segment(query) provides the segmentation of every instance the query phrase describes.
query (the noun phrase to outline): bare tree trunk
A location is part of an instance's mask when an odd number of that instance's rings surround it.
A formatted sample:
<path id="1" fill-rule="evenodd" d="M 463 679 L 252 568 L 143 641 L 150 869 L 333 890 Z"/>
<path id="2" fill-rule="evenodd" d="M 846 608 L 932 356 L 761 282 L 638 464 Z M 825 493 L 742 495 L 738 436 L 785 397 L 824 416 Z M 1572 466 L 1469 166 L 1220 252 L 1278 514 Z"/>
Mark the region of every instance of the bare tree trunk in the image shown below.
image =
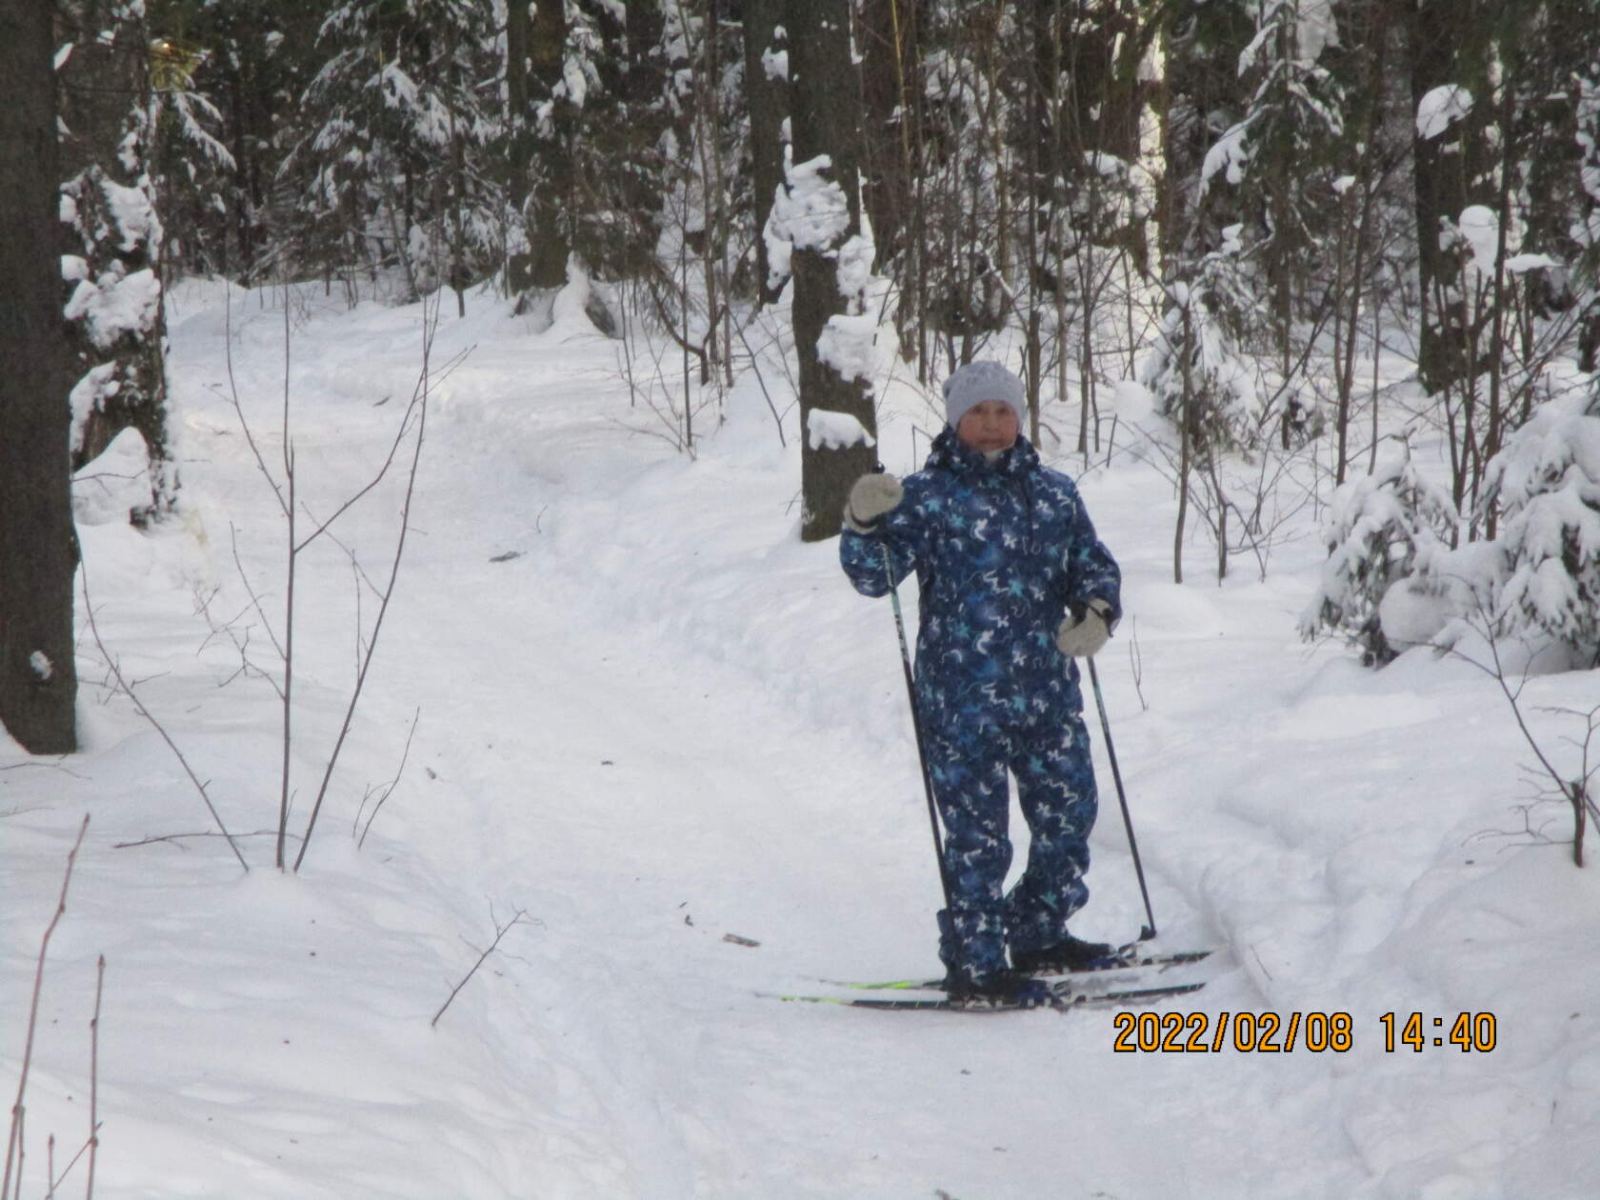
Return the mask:
<path id="1" fill-rule="evenodd" d="M 505 35 L 505 87 L 509 156 L 507 183 L 507 198 L 511 208 L 526 217 L 525 207 L 529 189 L 529 169 L 532 157 L 532 137 L 529 125 L 532 118 L 529 87 L 531 31 L 531 5 L 511 2 L 507 7 Z"/>
<path id="2" fill-rule="evenodd" d="M 1478 99 L 1471 113 L 1446 131 L 1430 138 L 1413 136 L 1413 175 L 1420 291 L 1422 302 L 1418 369 L 1422 384 L 1431 393 L 1441 392 L 1462 368 L 1459 342 L 1471 337 L 1463 297 L 1457 296 L 1461 271 L 1453 252 L 1440 248 L 1440 221 L 1456 221 L 1477 192 L 1487 150 L 1484 132 L 1490 108 L 1481 94 L 1480 78 L 1486 71 L 1488 27 L 1483 0 L 1462 0 L 1450 5 L 1418 3 L 1407 7 L 1406 48 L 1409 63 L 1413 110 L 1428 92 L 1443 84 L 1465 85 Z"/>
<path id="3" fill-rule="evenodd" d="M 1174 583 L 1182 584 L 1182 551 L 1187 513 L 1192 451 L 1192 439 L 1190 415 L 1190 405 L 1192 397 L 1192 348 L 1193 330 L 1190 315 L 1189 301 L 1186 297 L 1183 307 L 1183 336 L 1179 346 L 1183 357 L 1183 404 L 1179 419 L 1180 439 L 1180 457 L 1178 479 L 1179 498 L 1174 540 Z"/>
<path id="4" fill-rule="evenodd" d="M 1518 146 L 1511 132 L 1515 116 L 1512 87 L 1504 86 L 1499 126 L 1501 130 L 1501 155 L 1496 212 L 1498 225 L 1492 299 L 1493 313 L 1488 354 L 1489 384 L 1487 428 L 1483 448 L 1483 460 L 1486 465 L 1500 450 L 1504 429 L 1502 390 L 1507 336 L 1505 326 L 1506 309 L 1510 299 L 1506 268 L 1508 228 L 1512 219 L 1512 191 L 1515 185 L 1513 155 Z M 1485 516 L 1484 536 L 1491 541 L 1496 537 L 1499 504 L 1492 501 Z M 1473 503 L 1475 519 L 1478 511 L 1480 475 L 1474 482 Z"/>
<path id="5" fill-rule="evenodd" d="M 849 212 L 845 225 L 823 244 L 795 245 L 791 260 L 794 283 L 793 323 L 799 367 L 801 416 L 804 440 L 802 448 L 803 541 L 818 541 L 838 534 L 846 496 L 853 481 L 872 468 L 877 458 L 873 447 L 860 442 L 842 447 L 813 442 L 810 427 L 813 412 L 824 410 L 854 416 L 870 436 L 876 429 L 871 396 L 862 380 L 845 378 L 820 355 L 818 340 L 831 317 L 847 309 L 838 284 L 837 249 L 860 232 L 858 87 L 849 38 L 849 0 L 789 0 L 787 12 L 790 46 L 793 156 L 796 166 L 827 156 L 830 164 L 818 174 L 841 190 Z"/>
<path id="6" fill-rule="evenodd" d="M 864 120 L 862 147 L 864 183 L 863 201 L 872 227 L 880 272 L 899 256 L 906 245 L 912 198 L 913 161 L 911 157 L 910 128 L 913 100 L 908 90 L 916 75 L 914 32 L 924 0 L 867 0 L 861 6 L 862 97 Z"/>
<path id="7" fill-rule="evenodd" d="M 781 130 L 789 109 L 787 80 L 766 70 L 767 55 L 785 52 L 786 39 L 777 37 L 774 31 L 783 24 L 784 0 L 746 0 L 744 45 L 746 102 L 750 121 L 750 143 L 758 297 L 762 305 L 774 303 L 782 287 L 771 287 L 767 245 L 764 233 L 778 187 L 783 186 L 783 148 Z"/>
<path id="8" fill-rule="evenodd" d="M 563 77 L 567 29 L 564 4 L 537 4 L 528 30 L 527 71 L 522 80 L 531 104 L 534 95 L 553 106 L 549 135 L 534 134 L 523 175 L 528 179 L 523 207 L 530 246 L 527 254 L 514 257 L 508 267 L 508 286 L 513 295 L 529 290 L 557 288 L 565 284 L 569 244 L 561 222 L 572 199 L 571 155 L 567 140 L 566 102 L 553 93 Z M 531 112 L 524 111 L 522 120 L 531 120 Z"/>
<path id="9" fill-rule="evenodd" d="M 51 5 L 28 3 L 0 7 L 0 78 L 6 79 L 7 102 L 0 106 L 0 211 L 0 276 L 9 292 L 0 313 L 0 491 L 6 498 L 0 506 L 0 722 L 29 753 L 54 754 L 75 751 L 74 577 L 78 556 L 71 515 L 68 462 L 70 362 L 63 321 L 58 188 L 59 172 Z"/>

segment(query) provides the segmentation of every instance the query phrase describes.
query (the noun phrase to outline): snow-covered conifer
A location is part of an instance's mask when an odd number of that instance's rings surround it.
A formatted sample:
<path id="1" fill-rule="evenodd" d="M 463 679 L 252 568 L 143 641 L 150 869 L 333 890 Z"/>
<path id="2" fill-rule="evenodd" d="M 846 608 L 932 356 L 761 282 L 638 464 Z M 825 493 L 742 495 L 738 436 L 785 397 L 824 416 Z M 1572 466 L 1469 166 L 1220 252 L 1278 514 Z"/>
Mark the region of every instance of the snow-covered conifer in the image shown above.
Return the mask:
<path id="1" fill-rule="evenodd" d="M 1600 387 L 1587 394 L 1547 401 L 1509 440 L 1489 468 L 1490 499 L 1502 506 L 1502 525 L 1493 543 L 1499 577 L 1493 612 L 1498 632 L 1547 637 L 1566 647 L 1575 666 L 1592 666 L 1600 652 Z"/>
<path id="2" fill-rule="evenodd" d="M 1162 5 L 1157 10 L 1156 20 L 1163 37 L 1164 109 L 1162 125 L 1163 193 L 1160 208 L 1160 250 L 1169 262 L 1181 254 L 1193 257 L 1215 247 L 1220 231 L 1241 219 L 1228 202 L 1237 197 L 1232 193 L 1218 190 L 1202 212 L 1196 213 L 1201 193 L 1201 176 L 1222 132 L 1238 127 L 1250 97 L 1239 72 L 1240 55 L 1253 38 L 1257 5 L 1246 0 L 1209 0 L 1205 3 Z"/>
<path id="3" fill-rule="evenodd" d="M 1239 336 L 1259 307 L 1249 277 L 1242 268 L 1237 227 L 1229 227 L 1222 249 L 1202 257 L 1192 278 L 1175 282 L 1168 289 L 1169 306 L 1164 314 L 1155 347 L 1140 371 L 1140 382 L 1156 396 L 1159 410 L 1186 432 L 1195 451 L 1202 456 L 1252 444 L 1258 440 L 1263 406 L 1254 374 L 1241 354 Z"/>
<path id="4" fill-rule="evenodd" d="M 1338 209 L 1334 201 L 1340 143 L 1344 133 L 1343 99 L 1335 79 L 1317 60 L 1334 35 L 1333 18 L 1327 0 L 1268 0 L 1258 19 L 1255 36 L 1239 57 L 1242 80 L 1254 87 L 1242 118 L 1213 144 L 1201 168 L 1202 197 L 1226 187 L 1240 191 L 1232 206 L 1244 219 L 1242 238 L 1246 254 L 1272 294 L 1272 326 L 1283 372 L 1291 371 L 1290 331 L 1313 291 L 1308 277 Z"/>
<path id="5" fill-rule="evenodd" d="M 223 115 L 210 96 L 200 88 L 197 74 L 213 52 L 163 35 L 153 40 L 151 52 L 151 116 L 153 173 L 157 187 L 157 205 L 169 232 L 163 254 L 170 270 L 177 265 L 195 272 L 214 272 L 227 266 L 227 225 L 240 165 L 219 136 L 225 133 Z"/>
<path id="6" fill-rule="evenodd" d="M 1015 14 L 998 8 L 994 18 L 962 26 L 962 14 L 952 6 L 930 5 L 928 37 L 922 62 L 927 159 L 922 163 L 921 280 L 924 319 L 935 333 L 944 336 L 949 362 L 970 360 L 977 341 L 1004 324 L 1006 241 L 1012 231 L 1004 197 L 1010 163 L 1001 153 L 1014 119 L 998 80 L 999 52 Z"/>
<path id="7" fill-rule="evenodd" d="M 1383 665 L 1409 645 L 1427 641 L 1454 613 L 1437 589 L 1437 560 L 1448 551 L 1457 519 L 1450 496 L 1419 473 L 1408 449 L 1403 458 L 1374 474 L 1351 480 L 1337 488 L 1323 535 L 1329 553 L 1319 586 L 1300 621 L 1301 634 L 1310 639 L 1323 630 L 1343 632 L 1360 648 L 1365 665 Z"/>
<path id="8" fill-rule="evenodd" d="M 143 0 L 73 0 L 62 9 L 72 40 L 60 47 L 56 57 L 62 131 L 62 219 L 68 230 L 68 248 L 61 259 L 68 296 L 64 314 L 71 327 L 77 378 L 70 395 L 73 415 L 71 447 L 74 470 L 96 457 L 122 429 L 132 426 L 140 431 L 150 456 L 151 497 L 149 506 L 131 514 L 137 522 L 162 514 L 175 504 L 178 481 L 167 421 L 161 269 L 163 230 L 155 207 L 155 187 L 148 168 L 152 114 Z"/>
<path id="9" fill-rule="evenodd" d="M 359 262 L 374 246 L 373 267 L 399 265 L 412 295 L 446 284 L 460 292 L 498 267 L 506 234 L 502 191 L 492 179 L 484 154 L 498 130 L 491 8 L 471 0 L 405 0 L 379 5 L 346 0 L 327 14 L 318 39 L 329 57 L 306 91 L 304 103 L 314 118 L 291 163 L 309 170 L 311 202 L 316 220 L 334 229 L 350 260 Z"/>

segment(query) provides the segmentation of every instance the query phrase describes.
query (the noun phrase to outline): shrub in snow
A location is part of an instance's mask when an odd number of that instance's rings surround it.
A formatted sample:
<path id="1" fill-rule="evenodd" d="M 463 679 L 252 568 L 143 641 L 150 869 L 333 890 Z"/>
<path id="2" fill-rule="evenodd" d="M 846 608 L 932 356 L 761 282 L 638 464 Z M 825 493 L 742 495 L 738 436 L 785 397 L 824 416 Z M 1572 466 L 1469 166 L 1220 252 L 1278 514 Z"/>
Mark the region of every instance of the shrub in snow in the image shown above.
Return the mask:
<path id="1" fill-rule="evenodd" d="M 1439 586 L 1438 558 L 1447 553 L 1457 519 L 1450 495 L 1421 477 L 1408 454 L 1399 462 L 1375 474 L 1346 482 L 1337 489 L 1323 535 L 1329 552 L 1319 588 L 1301 618 L 1301 634 L 1309 639 L 1324 629 L 1344 632 L 1361 649 L 1364 665 L 1382 665 L 1407 645 L 1427 641 L 1448 619 L 1451 609 L 1445 590 Z"/>
<path id="2" fill-rule="evenodd" d="M 1320 587 L 1302 617 L 1301 632 L 1309 638 L 1322 629 L 1342 629 L 1361 647 L 1365 664 L 1383 664 L 1407 646 L 1446 639 L 1470 627 L 1494 639 L 1517 639 L 1533 647 L 1560 646 L 1574 667 L 1600 666 L 1600 390 L 1549 402 L 1511 436 L 1488 466 L 1485 505 L 1498 505 L 1503 516 L 1495 539 L 1449 547 L 1458 519 L 1449 495 L 1420 477 L 1409 459 L 1380 473 L 1344 484 L 1336 493 L 1325 535 L 1329 553 Z"/>
<path id="3" fill-rule="evenodd" d="M 1237 334 L 1244 325 L 1244 315 L 1256 305 L 1238 259 L 1237 227 L 1229 229 L 1223 249 L 1204 256 L 1191 279 L 1178 282 L 1167 288 L 1170 305 L 1163 318 L 1156 347 L 1140 371 L 1140 382 L 1154 394 L 1161 414 L 1187 427 L 1192 446 L 1204 457 L 1213 451 L 1252 445 L 1258 438 L 1262 402 L 1253 375 L 1237 352 Z"/>
<path id="4" fill-rule="evenodd" d="M 1498 578 L 1493 613 L 1497 633 L 1550 638 L 1571 651 L 1575 665 L 1592 665 L 1600 651 L 1600 391 L 1599 387 L 1586 397 L 1548 402 L 1510 438 L 1488 468 L 1489 495 L 1504 511 L 1500 531 L 1494 542 Z"/>

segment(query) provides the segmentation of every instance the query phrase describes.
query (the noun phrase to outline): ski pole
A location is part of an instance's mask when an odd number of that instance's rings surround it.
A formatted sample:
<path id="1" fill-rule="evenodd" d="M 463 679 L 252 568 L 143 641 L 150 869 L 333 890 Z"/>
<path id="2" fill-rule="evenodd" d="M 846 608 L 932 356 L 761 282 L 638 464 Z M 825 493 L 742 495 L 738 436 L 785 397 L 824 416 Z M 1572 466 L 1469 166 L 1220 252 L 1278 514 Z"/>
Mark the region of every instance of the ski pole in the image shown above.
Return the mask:
<path id="1" fill-rule="evenodd" d="M 1148 920 L 1148 924 L 1141 930 L 1139 941 L 1153 939 L 1156 934 L 1156 924 L 1138 849 L 1130 812 L 1109 726 L 1106 709 L 1092 656 L 1086 659 L 1110 763 L 1136 872 Z"/>
<path id="2" fill-rule="evenodd" d="M 881 545 L 886 580 L 891 598 L 919 759 L 946 910 L 953 915 L 952 895 L 925 747 L 921 721 L 916 698 L 913 673 L 902 611 L 894 578 L 889 546 Z"/>

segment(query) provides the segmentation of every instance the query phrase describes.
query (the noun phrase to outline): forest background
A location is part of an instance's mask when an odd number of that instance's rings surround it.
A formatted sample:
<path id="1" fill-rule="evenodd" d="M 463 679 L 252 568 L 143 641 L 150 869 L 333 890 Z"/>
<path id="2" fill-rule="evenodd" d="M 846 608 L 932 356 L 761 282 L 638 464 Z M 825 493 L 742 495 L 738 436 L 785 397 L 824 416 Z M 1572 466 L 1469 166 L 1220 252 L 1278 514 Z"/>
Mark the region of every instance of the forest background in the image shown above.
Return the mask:
<path id="1" fill-rule="evenodd" d="M 1592 676 L 1600 656 L 1600 22 L 1588 0 L 1168 0 L 688 2 L 397 0 L 342 4 L 62 0 L 0 13 L 0 66 L 17 101 L 0 118 L 0 184 L 5 204 L 0 402 L 1 719 L 23 750 L 53 756 L 77 745 L 78 557 L 70 484 L 132 430 L 142 450 L 128 521 L 156 533 L 185 519 L 185 484 L 171 401 L 167 307 L 189 282 L 224 280 L 283 319 L 283 354 L 310 306 L 423 308 L 436 329 L 504 314 L 532 333 L 566 328 L 575 307 L 614 350 L 615 378 L 641 431 L 697 466 L 752 385 L 770 410 L 772 442 L 800 437 L 796 532 L 807 543 L 835 535 L 848 485 L 881 457 L 886 397 L 915 396 L 912 446 L 939 428 L 938 382 L 961 362 L 996 356 L 1018 371 L 1030 393 L 1029 436 L 1050 460 L 1082 474 L 1131 461 L 1161 477 L 1175 503 L 1166 570 L 1191 590 L 1272 571 L 1313 527 L 1327 559 L 1300 619 L 1304 636 L 1347 639 L 1364 666 L 1383 667 L 1409 651 L 1475 662 L 1495 680 L 1535 773 L 1537 838 L 1558 838 L 1581 863 L 1597 812 L 1591 782 L 1600 708 L 1537 715 L 1518 700 L 1530 675 Z M 278 689 L 285 746 L 276 866 L 311 838 L 287 836 L 291 654 L 256 658 L 259 642 L 239 663 Z M 399 430 L 422 443 L 415 399 Z M 371 614 L 356 660 L 372 661 Z"/>
<path id="2" fill-rule="evenodd" d="M 68 340 L 25 338 L 11 350 L 71 395 L 54 420 L 6 440 L 52 437 L 70 410 L 71 469 L 91 461 L 123 427 L 139 428 L 152 458 L 152 497 L 137 519 L 158 518 L 180 502 L 164 403 L 162 287 L 192 274 L 247 284 L 317 279 L 349 305 L 447 292 L 459 317 L 473 296 L 506 296 L 548 321 L 554 295 L 583 278 L 592 320 L 622 345 L 630 392 L 660 418 L 656 431 L 689 455 L 715 425 L 727 390 L 776 346 L 786 377 L 762 389 L 799 397 L 804 439 L 802 538 L 834 535 L 844 491 L 873 462 L 874 394 L 896 370 L 926 388 L 974 356 L 999 355 L 1023 375 L 1031 402 L 1028 435 L 1092 460 L 1117 437 L 1110 394 L 1136 380 L 1152 397 L 1163 432 L 1152 438 L 1179 500 L 1173 577 L 1183 578 L 1186 526 L 1208 533 L 1220 578 L 1240 555 L 1264 571 L 1275 531 L 1304 504 L 1333 503 L 1325 592 L 1306 623 L 1352 635 L 1372 663 L 1481 614 L 1501 634 L 1540 631 L 1573 665 L 1600 649 L 1592 455 L 1585 452 L 1600 324 L 1600 32 L 1578 0 L 1039 0 L 1031 4 L 941 3 L 936 0 L 509 5 L 484 0 L 242 4 L 206 0 L 69 0 L 51 30 L 60 199 L 21 254 L 70 232 L 63 279 Z M 42 688 L 32 652 L 62 650 L 63 586 L 44 589 L 53 624 L 8 663 L 8 726 L 70 689 L 69 670 Z M 58 485 L 49 516 L 18 511 L 10 536 L 55 547 L 50 575 L 70 570 Z M 44 196 L 37 155 L 21 154 L 14 194 Z M 1425 435 L 1446 460 L 1440 472 L 1412 470 L 1410 445 Z M 42 747 L 62 743 L 68 703 L 42 718 Z M 1072 426 L 1040 425 L 1048 402 L 1073 403 Z M 1412 364 L 1408 377 L 1378 377 L 1381 354 Z"/>

